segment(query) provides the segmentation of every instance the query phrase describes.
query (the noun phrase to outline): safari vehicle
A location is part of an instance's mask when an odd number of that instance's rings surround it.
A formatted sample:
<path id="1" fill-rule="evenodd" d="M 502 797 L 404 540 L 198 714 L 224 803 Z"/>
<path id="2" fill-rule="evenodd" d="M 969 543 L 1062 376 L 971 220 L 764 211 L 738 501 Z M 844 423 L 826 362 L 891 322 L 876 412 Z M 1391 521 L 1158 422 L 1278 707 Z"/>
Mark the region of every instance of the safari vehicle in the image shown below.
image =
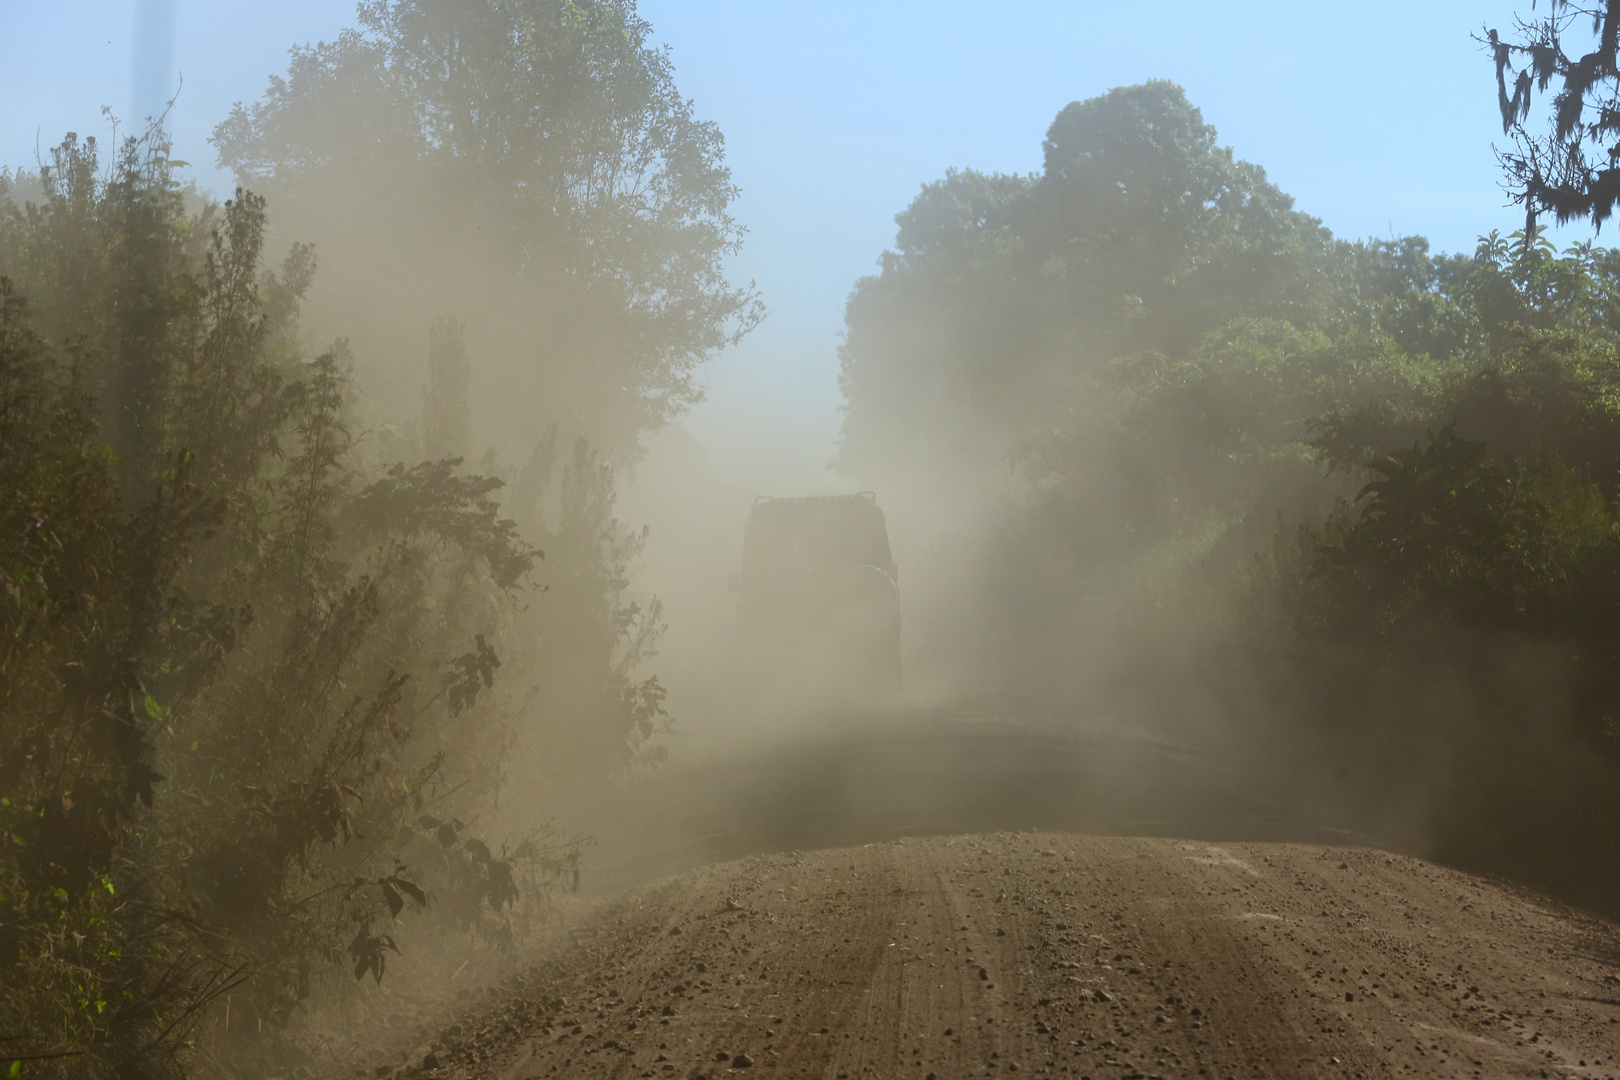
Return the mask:
<path id="1" fill-rule="evenodd" d="M 897 691 L 901 684 L 899 592 L 884 517 L 872 491 L 852 495 L 793 498 L 759 497 L 745 527 L 742 572 L 731 583 L 740 595 L 737 620 L 738 646 L 752 682 L 777 692 L 839 698 L 868 698 Z"/>

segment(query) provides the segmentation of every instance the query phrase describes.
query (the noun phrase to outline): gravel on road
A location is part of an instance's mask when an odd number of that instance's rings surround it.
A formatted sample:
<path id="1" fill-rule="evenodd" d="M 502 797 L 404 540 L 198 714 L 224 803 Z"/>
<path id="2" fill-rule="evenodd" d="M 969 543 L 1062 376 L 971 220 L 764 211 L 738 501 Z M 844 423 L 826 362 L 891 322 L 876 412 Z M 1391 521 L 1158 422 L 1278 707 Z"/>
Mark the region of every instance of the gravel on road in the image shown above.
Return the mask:
<path id="1" fill-rule="evenodd" d="M 603 902 L 559 958 L 507 987 L 394 1074 L 468 1078 L 781 1076 L 835 1079 L 994 1077 L 1010 1073 L 1116 1080 L 1162 1077 L 1620 1077 L 1620 929 L 1511 887 L 1370 848 L 1001 832 L 982 836 L 906 838 L 854 848 L 758 856 L 697 869 Z"/>

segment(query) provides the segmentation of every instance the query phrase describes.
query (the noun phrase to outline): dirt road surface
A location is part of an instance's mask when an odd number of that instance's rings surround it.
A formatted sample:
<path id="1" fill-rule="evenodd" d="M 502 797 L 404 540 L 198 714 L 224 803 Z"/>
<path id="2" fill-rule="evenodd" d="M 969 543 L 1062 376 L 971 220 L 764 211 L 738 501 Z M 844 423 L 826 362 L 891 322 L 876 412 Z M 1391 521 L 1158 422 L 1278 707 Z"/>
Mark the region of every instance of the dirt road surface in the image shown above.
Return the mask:
<path id="1" fill-rule="evenodd" d="M 1155 1077 L 1620 1077 L 1620 935 L 1613 926 L 1475 877 L 1367 847 L 1096 836 L 1033 831 L 896 839 L 847 848 L 754 856 L 691 870 L 603 901 L 561 954 L 493 995 L 398 1072 L 428 1076 L 548 1080 L 554 1077 L 679 1077 L 949 1078 L 1017 1073 L 1115 1080 Z"/>

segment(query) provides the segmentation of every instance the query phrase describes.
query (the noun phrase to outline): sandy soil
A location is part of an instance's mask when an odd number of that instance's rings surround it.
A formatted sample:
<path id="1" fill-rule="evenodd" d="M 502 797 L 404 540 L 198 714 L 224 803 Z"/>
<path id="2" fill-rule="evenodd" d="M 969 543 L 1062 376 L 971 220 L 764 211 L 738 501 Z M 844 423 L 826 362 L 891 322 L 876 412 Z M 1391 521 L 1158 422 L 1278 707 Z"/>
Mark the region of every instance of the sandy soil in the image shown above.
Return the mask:
<path id="1" fill-rule="evenodd" d="M 849 848 L 756 856 L 691 870 L 603 901 L 562 954 L 496 994 L 397 1070 L 402 1075 L 548 1080 L 554 1077 L 689 1077 L 755 1074 L 825 1078 L 994 1076 L 1014 1072 L 1115 1080 L 1145 1077 L 1620 1077 L 1620 930 L 1513 889 L 1375 848 L 1004 832 L 980 836 L 903 838 Z"/>

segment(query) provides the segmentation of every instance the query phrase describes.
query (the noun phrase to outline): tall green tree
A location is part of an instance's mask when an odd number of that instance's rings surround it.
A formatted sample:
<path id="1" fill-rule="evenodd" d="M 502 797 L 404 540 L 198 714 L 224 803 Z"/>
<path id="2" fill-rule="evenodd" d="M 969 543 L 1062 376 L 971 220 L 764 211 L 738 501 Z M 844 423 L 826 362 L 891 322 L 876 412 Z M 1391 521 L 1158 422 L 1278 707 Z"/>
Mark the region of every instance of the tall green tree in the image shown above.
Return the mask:
<path id="1" fill-rule="evenodd" d="M 522 884 L 571 871 L 567 854 L 534 840 L 493 847 L 464 824 L 494 799 L 513 709 L 492 693 L 499 668 L 524 679 L 536 649 L 524 593 L 540 557 L 496 503 L 500 480 L 460 473 L 453 458 L 370 473 L 350 437 L 347 345 L 306 352 L 296 315 L 315 268 L 308 248 L 295 247 L 277 272 L 265 266 L 263 200 L 249 193 L 191 215 L 177 195 L 161 131 L 125 145 L 105 171 L 94 148 L 70 138 L 32 184 L 40 199 L 24 207 L 0 198 L 0 836 L 0 1067 L 37 1077 L 259 1075 L 298 1063 L 298 1007 L 313 994 L 352 995 L 355 978 L 382 979 L 390 957 L 447 934 L 511 941 L 511 908 L 540 898 Z M 159 305 L 136 320 L 123 309 L 134 297 Z M 527 686 L 519 709 L 554 691 Z M 138 396 L 122 369 L 139 365 Z"/>
<path id="2" fill-rule="evenodd" d="M 289 71 L 255 105 L 238 105 L 213 134 L 220 162 L 266 198 L 286 234 L 317 243 L 328 282 L 309 304 L 312 320 L 341 310 L 361 362 L 417 355 L 427 322 L 448 311 L 465 317 L 471 353 L 480 360 L 483 413 L 502 424 L 513 448 L 528 449 L 543 415 L 619 454 L 639 430 L 677 416 L 701 394 L 692 372 L 702 360 L 741 337 L 761 315 L 752 291 L 729 284 L 722 265 L 744 236 L 730 212 L 737 190 L 724 163 L 722 134 L 679 94 L 668 53 L 650 44 L 651 29 L 628 0 L 370 0 L 359 7 L 360 27 L 329 43 L 294 50 Z"/>
<path id="3" fill-rule="evenodd" d="M 840 464 L 850 472 L 880 479 L 895 462 L 925 457 L 972 469 L 999 466 L 1020 442 L 1081 423 L 1096 399 L 1095 382 L 1114 358 L 1149 351 L 1183 353 L 1207 332 L 1242 314 L 1305 322 L 1326 308 L 1322 274 L 1332 247 L 1328 234 L 1269 181 L 1261 168 L 1236 158 L 1177 85 L 1156 80 L 1067 105 L 1053 121 L 1044 143 L 1045 171 L 1036 177 L 990 176 L 965 170 L 928 185 L 900 216 L 895 248 L 883 256 L 881 274 L 859 281 L 848 305 L 841 378 L 847 404 Z"/>

